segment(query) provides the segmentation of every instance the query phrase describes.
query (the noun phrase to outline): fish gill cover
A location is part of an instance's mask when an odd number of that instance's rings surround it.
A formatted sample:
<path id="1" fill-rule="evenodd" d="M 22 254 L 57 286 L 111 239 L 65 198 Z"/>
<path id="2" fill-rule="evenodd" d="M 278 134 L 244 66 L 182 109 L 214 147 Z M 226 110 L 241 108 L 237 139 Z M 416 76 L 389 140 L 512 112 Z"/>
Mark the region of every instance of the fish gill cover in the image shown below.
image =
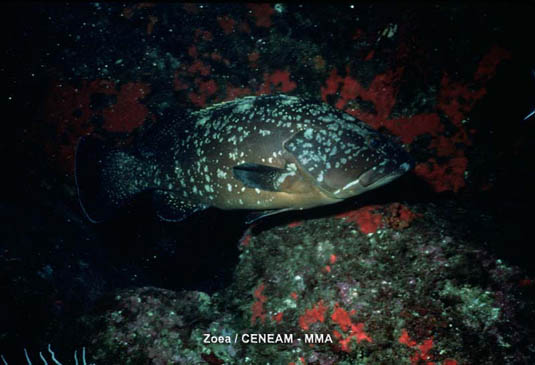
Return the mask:
<path id="1" fill-rule="evenodd" d="M 534 108 L 529 23 L 535 4 L 476 3 L 346 4 L 221 3 L 106 3 L 5 4 L 3 73 L 5 77 L 4 194 L 0 204 L 4 237 L 0 246 L 2 305 L 0 309 L 0 354 L 8 364 L 36 362 L 52 348 L 58 359 L 72 359 L 75 350 L 86 349 L 87 363 L 110 364 L 274 363 L 287 364 L 529 364 L 534 362 L 534 277 L 529 244 L 531 235 L 534 119 L 524 119 Z M 302 99 L 301 105 L 323 105 L 350 124 L 361 120 L 367 145 L 396 157 L 395 164 L 382 161 L 385 168 L 402 167 L 408 152 L 415 169 L 392 181 L 372 170 L 357 180 L 326 168 L 328 163 L 346 165 L 352 172 L 366 161 L 347 157 L 358 151 L 323 138 L 328 129 L 328 116 L 290 136 L 278 145 L 296 160 L 277 165 L 263 154 L 266 143 L 251 143 L 248 151 L 259 160 L 245 160 L 238 151 L 227 151 L 230 164 L 222 163 L 216 153 L 196 166 L 195 150 L 244 143 L 250 124 L 243 120 L 251 100 L 286 100 L 291 117 L 299 117 L 289 101 Z M 216 180 L 235 178 L 255 197 L 256 191 L 306 191 L 312 186 L 327 196 L 345 199 L 342 203 L 265 217 L 249 225 L 238 200 L 233 180 L 217 187 L 226 194 L 219 204 L 190 198 L 199 192 L 214 197 Z M 85 165 L 83 185 L 76 185 L 75 168 L 76 147 L 82 137 L 78 166 Z M 163 175 L 194 169 L 193 180 L 167 181 Z M 225 117 L 238 116 L 229 135 L 217 134 Z M 355 194 L 355 187 L 372 186 L 377 181 L 390 183 L 365 194 Z M 261 128 L 255 133 L 264 141 L 275 136 L 275 129 Z M 282 122 L 269 109 L 254 105 L 254 112 Z M 159 192 L 144 189 L 143 177 L 157 183 Z M 99 225 L 89 223 L 86 215 L 110 218 Z M 117 189 L 100 190 L 99 180 L 115 184 Z M 234 105 L 237 114 L 223 112 L 220 105 Z M 189 148 L 170 153 L 187 140 Z"/>

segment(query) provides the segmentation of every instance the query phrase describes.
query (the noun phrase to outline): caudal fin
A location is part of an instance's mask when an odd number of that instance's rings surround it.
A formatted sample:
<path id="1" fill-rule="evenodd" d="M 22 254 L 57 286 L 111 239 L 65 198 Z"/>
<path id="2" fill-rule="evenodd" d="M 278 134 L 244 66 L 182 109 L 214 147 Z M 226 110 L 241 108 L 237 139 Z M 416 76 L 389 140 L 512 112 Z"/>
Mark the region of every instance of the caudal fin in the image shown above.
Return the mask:
<path id="1" fill-rule="evenodd" d="M 142 176 L 144 167 L 142 161 L 124 150 L 108 147 L 101 138 L 93 136 L 80 138 L 76 149 L 75 164 L 75 177 L 79 200 L 82 210 L 89 220 L 94 223 L 100 223 L 110 218 L 116 210 L 124 205 L 136 194 L 144 190 L 145 186 Z"/>

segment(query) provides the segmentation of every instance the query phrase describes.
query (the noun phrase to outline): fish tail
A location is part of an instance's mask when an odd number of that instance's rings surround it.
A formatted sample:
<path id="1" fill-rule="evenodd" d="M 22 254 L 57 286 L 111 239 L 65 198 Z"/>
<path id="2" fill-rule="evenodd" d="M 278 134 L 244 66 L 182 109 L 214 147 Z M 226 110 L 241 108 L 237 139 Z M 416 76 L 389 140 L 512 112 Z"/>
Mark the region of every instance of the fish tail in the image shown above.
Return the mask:
<path id="1" fill-rule="evenodd" d="M 109 219 L 115 211 L 130 201 L 133 196 L 145 190 L 148 185 L 143 178 L 143 171 L 148 171 L 144 168 L 145 163 L 126 149 L 111 148 L 105 144 L 103 140 L 94 136 L 83 137 L 79 142 L 76 149 L 75 166 L 75 177 L 79 200 L 83 212 L 91 222 L 98 223 Z"/>

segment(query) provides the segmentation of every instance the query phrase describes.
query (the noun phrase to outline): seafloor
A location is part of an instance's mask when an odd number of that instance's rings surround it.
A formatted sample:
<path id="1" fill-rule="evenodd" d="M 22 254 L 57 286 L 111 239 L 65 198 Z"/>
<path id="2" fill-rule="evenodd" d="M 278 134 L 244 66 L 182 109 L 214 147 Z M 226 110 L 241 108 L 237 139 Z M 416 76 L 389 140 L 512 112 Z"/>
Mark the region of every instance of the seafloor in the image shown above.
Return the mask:
<path id="1" fill-rule="evenodd" d="M 48 344 L 62 364 L 70 364 L 76 350 L 79 362 L 84 348 L 87 364 L 445 364 L 535 364 L 535 271 L 532 246 L 535 116 L 524 119 L 535 107 L 535 62 L 532 25 L 535 1 L 520 4 L 491 2 L 335 3 L 290 3 L 20 3 L 3 4 L 3 126 L 0 264 L 0 353 L 3 363 L 19 364 L 39 361 L 39 352 L 51 363 Z M 415 169 L 391 184 L 338 205 L 271 216 L 247 226 L 245 212 L 208 209 L 178 223 L 161 222 L 144 199 L 107 223 L 91 224 L 79 208 L 73 174 L 75 145 L 81 136 L 94 133 L 124 145 L 175 110 L 185 113 L 242 96 L 283 93 L 329 103 L 402 142 L 415 160 Z M 271 343 L 256 343 L 259 334 L 272 334 Z"/>

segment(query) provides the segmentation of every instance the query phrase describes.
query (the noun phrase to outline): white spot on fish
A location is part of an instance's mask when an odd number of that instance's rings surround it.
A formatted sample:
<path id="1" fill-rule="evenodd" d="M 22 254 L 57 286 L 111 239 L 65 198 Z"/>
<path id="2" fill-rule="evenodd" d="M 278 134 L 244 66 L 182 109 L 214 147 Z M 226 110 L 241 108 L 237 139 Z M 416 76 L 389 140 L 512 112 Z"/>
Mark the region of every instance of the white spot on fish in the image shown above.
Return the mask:
<path id="1" fill-rule="evenodd" d="M 218 178 L 222 178 L 223 179 L 227 177 L 227 173 L 224 171 L 218 168 L 217 171 L 217 176 Z"/>
<path id="2" fill-rule="evenodd" d="M 280 96 L 284 96 L 281 101 L 281 104 L 284 105 L 291 105 L 296 103 L 300 100 L 296 97 L 286 95 L 282 95 Z"/>
<path id="3" fill-rule="evenodd" d="M 196 124 L 197 126 L 201 126 L 201 127 L 205 125 L 205 124 L 209 119 L 209 117 L 207 116 L 204 117 L 199 119 Z"/>
<path id="4" fill-rule="evenodd" d="M 247 111 L 252 108 L 253 104 L 252 105 L 252 100 L 248 99 L 243 99 L 233 110 L 234 113 L 243 113 Z"/>
<path id="5" fill-rule="evenodd" d="M 291 163 L 287 165 L 287 172 L 281 174 L 277 180 L 277 187 L 281 185 L 285 180 L 287 177 L 296 175 L 297 168 L 295 164 L 293 163 Z"/>
<path id="6" fill-rule="evenodd" d="M 266 136 L 271 134 L 271 131 L 262 129 L 260 129 L 259 132 L 262 136 Z"/>

